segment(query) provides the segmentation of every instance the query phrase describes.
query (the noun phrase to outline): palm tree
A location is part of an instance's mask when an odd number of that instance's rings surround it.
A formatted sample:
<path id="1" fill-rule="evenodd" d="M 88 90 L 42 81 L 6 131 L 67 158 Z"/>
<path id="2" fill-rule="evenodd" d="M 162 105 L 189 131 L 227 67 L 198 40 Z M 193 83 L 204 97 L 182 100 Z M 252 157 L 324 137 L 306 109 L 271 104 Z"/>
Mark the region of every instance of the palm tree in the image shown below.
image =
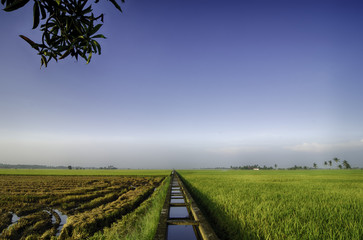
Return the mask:
<path id="1" fill-rule="evenodd" d="M 327 161 L 324 161 L 324 165 L 327 166 L 328 165 Z"/>
<path id="2" fill-rule="evenodd" d="M 275 169 L 277 169 L 277 164 L 274 165 Z"/>
<path id="3" fill-rule="evenodd" d="M 340 164 L 338 165 L 339 169 L 342 169 L 342 165 Z"/>
<path id="4" fill-rule="evenodd" d="M 317 165 L 314 161 L 313 166 L 316 170 L 317 166 Z"/>
<path id="5" fill-rule="evenodd" d="M 336 157 L 332 159 L 334 160 L 333 161 L 337 164 L 340 162 L 340 159 Z"/>
<path id="6" fill-rule="evenodd" d="M 332 165 L 332 161 L 330 160 L 328 161 L 330 168 Z"/>
<path id="7" fill-rule="evenodd" d="M 351 167 L 349 163 L 348 164 L 347 160 L 345 160 L 343 161 L 343 165 L 346 169 L 350 169 Z"/>

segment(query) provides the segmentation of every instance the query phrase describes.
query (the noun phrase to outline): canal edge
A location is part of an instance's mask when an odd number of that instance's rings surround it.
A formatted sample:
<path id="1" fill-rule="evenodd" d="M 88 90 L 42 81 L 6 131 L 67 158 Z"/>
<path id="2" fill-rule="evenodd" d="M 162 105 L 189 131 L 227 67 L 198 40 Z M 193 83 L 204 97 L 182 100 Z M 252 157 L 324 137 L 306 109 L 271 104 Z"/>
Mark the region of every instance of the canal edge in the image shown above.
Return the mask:
<path id="1" fill-rule="evenodd" d="M 196 239 L 201 240 L 219 240 L 219 239 L 203 214 L 181 180 L 177 172 L 173 170 L 170 183 L 164 204 L 161 213 L 157 230 L 153 240 L 173 240 L 168 238 L 168 225 L 192 225 L 195 230 Z M 189 213 L 191 219 L 180 219 L 174 220 L 169 218 L 169 210 L 171 206 L 185 206 Z M 183 204 L 171 204 L 172 187 L 175 186 L 176 181 L 180 187 L 185 203 Z"/>

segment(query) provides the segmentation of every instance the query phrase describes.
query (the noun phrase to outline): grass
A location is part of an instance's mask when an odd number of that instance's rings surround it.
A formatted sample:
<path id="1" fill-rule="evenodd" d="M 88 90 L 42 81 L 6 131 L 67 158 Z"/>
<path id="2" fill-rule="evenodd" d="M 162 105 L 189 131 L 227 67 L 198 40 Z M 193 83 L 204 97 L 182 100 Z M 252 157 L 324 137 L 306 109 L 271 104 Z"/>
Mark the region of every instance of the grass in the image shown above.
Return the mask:
<path id="1" fill-rule="evenodd" d="M 54 169 L 0 169 L 0 175 L 29 175 L 44 176 L 48 175 L 51 176 L 55 175 L 66 176 L 121 176 L 165 176 L 170 174 L 171 170 L 113 170 L 89 169 L 82 170 Z"/>
<path id="2" fill-rule="evenodd" d="M 157 229 L 158 224 L 161 210 L 162 209 L 170 182 L 170 176 L 164 180 L 162 185 L 157 189 L 149 199 L 145 201 L 134 211 L 123 217 L 121 221 L 113 224 L 111 228 L 106 228 L 101 232 L 96 233 L 90 240 L 133 240 L 137 239 L 144 240 L 151 240 L 154 236 Z"/>
<path id="3" fill-rule="evenodd" d="M 179 172 L 193 196 L 209 218 L 212 225 L 221 239 L 358 239 L 363 239 L 363 170 L 321 170 L 299 171 L 240 171 L 236 170 L 222 171 L 217 170 L 209 171 L 190 171 L 184 170 Z"/>

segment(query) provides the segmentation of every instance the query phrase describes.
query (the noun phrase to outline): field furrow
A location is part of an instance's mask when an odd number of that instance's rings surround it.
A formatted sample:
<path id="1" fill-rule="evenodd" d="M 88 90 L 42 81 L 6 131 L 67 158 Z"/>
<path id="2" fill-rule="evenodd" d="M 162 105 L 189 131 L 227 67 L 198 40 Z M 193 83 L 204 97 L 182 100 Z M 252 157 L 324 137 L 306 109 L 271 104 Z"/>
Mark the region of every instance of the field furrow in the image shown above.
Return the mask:
<path id="1" fill-rule="evenodd" d="M 109 176 L 11 176 L 1 175 L 0 180 L 0 239 L 49 239 L 58 235 L 58 239 L 84 239 L 121 219 L 123 215 L 133 211 L 138 205 L 150 196 L 165 177 Z"/>

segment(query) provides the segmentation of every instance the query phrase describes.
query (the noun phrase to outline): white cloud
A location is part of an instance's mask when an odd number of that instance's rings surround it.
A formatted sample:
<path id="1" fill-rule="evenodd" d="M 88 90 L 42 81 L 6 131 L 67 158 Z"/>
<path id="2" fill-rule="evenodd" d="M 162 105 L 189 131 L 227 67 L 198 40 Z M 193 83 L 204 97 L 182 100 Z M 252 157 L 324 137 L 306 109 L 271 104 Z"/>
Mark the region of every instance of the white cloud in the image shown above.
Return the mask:
<path id="1" fill-rule="evenodd" d="M 359 141 L 355 141 L 336 143 L 332 143 L 328 144 L 324 143 L 305 143 L 292 146 L 288 146 L 284 148 L 287 149 L 298 152 L 327 152 L 335 150 L 340 150 L 338 151 L 344 150 L 360 148 L 363 148 L 363 139 Z"/>

